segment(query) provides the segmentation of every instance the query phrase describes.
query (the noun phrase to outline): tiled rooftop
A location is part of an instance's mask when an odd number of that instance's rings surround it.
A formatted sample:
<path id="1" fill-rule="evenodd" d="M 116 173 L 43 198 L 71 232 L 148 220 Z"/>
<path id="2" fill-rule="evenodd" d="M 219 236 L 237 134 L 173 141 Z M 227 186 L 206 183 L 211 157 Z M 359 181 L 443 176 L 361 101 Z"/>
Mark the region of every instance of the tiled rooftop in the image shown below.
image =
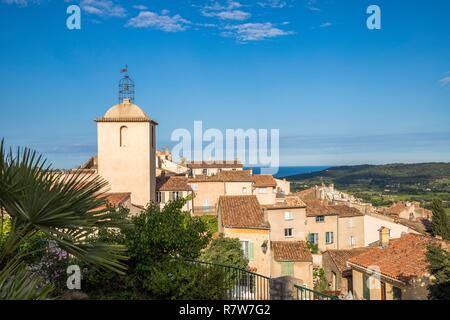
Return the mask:
<path id="1" fill-rule="evenodd" d="M 380 269 L 381 274 L 404 282 L 408 282 L 412 278 L 423 276 L 428 273 L 428 263 L 426 258 L 427 246 L 431 244 L 438 244 L 439 241 L 431 237 L 414 234 L 406 234 L 398 239 L 392 239 L 386 248 L 376 247 L 369 248 L 364 252 L 349 259 L 349 263 L 365 268 L 376 266 Z M 450 247 L 446 243 L 447 248 Z"/>
<path id="2" fill-rule="evenodd" d="M 268 229 L 269 225 L 267 221 L 264 220 L 264 214 L 255 195 L 249 195 L 247 196 L 220 196 L 218 205 L 221 219 L 220 223 L 225 227 L 258 228 Z"/>
<path id="3" fill-rule="evenodd" d="M 210 168 L 243 168 L 243 164 L 240 161 L 236 160 L 232 161 L 228 161 L 224 160 L 225 161 L 194 161 L 186 163 L 186 166 L 191 169 Z"/>
<path id="4" fill-rule="evenodd" d="M 161 176 L 156 178 L 156 190 L 159 191 L 192 191 L 192 189 L 188 184 L 188 178 L 183 176 Z"/>
<path id="5" fill-rule="evenodd" d="M 254 174 L 253 176 L 254 182 L 254 186 L 257 187 L 276 187 L 277 185 L 275 180 L 272 175 L 268 174 Z"/>
<path id="6" fill-rule="evenodd" d="M 271 246 L 273 251 L 274 259 L 277 261 L 299 261 L 312 262 L 312 255 L 305 241 L 272 241 Z"/>

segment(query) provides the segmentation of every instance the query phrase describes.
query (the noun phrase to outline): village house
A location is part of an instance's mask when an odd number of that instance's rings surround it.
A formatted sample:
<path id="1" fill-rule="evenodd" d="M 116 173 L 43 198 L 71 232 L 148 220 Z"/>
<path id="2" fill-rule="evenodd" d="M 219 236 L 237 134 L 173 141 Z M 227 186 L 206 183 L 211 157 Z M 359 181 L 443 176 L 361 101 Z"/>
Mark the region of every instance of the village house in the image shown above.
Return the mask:
<path id="1" fill-rule="evenodd" d="M 302 285 L 313 289 L 313 260 L 312 255 L 305 241 L 271 241 L 271 243 L 273 258 L 271 270 L 271 277 L 275 278 L 285 276 L 291 276 L 302 281 Z"/>
<path id="2" fill-rule="evenodd" d="M 305 224 L 306 218 L 306 206 L 304 202 L 297 197 L 290 196 L 286 196 L 283 202 L 278 202 L 268 205 L 261 205 L 265 216 L 271 227 L 271 240 L 276 241 L 306 241 L 306 228 Z"/>
<path id="3" fill-rule="evenodd" d="M 409 225 L 399 221 L 399 220 L 383 214 L 375 213 L 369 213 L 364 215 L 364 246 L 368 246 L 379 240 L 379 228 L 385 227 L 389 229 L 391 238 L 400 238 L 402 234 L 409 233 L 413 233 L 417 234 L 421 233 L 421 231 L 409 224 Z"/>
<path id="4" fill-rule="evenodd" d="M 255 272 L 270 277 L 271 271 L 270 224 L 264 219 L 264 215 L 256 196 L 251 195 L 245 196 L 221 196 L 218 205 L 218 231 L 224 234 L 225 237 L 236 238 L 240 239 L 244 255 L 248 258 L 250 267 Z"/>
<path id="5" fill-rule="evenodd" d="M 127 192 L 121 193 L 115 193 L 109 192 L 102 195 L 101 198 L 105 200 L 105 204 L 97 209 L 99 210 L 109 208 L 114 209 L 118 209 L 121 207 L 125 208 L 129 210 L 129 214 L 132 216 L 136 215 L 142 211 L 143 207 L 138 206 L 131 204 L 131 193 Z"/>
<path id="6" fill-rule="evenodd" d="M 444 245 L 448 250 L 448 245 L 434 238 L 417 234 L 405 234 L 397 239 L 390 239 L 388 228 L 382 227 L 379 231 L 379 235 L 380 239 L 377 245 L 369 248 L 362 253 L 348 259 L 348 265 L 352 268 L 353 288 L 353 294 L 356 299 L 377 300 L 423 300 L 428 298 L 428 290 L 427 288 L 430 283 L 430 277 L 426 255 L 428 245 Z"/>
<path id="7" fill-rule="evenodd" d="M 227 161 L 229 160 L 219 160 L 217 161 L 193 161 L 186 163 L 187 168 L 190 170 L 190 174 L 194 177 L 198 175 L 208 176 L 212 176 L 224 171 L 234 171 L 243 170 L 243 164 L 237 160 Z"/>
<path id="8" fill-rule="evenodd" d="M 250 170 L 241 170 L 239 171 L 221 171 L 214 175 L 201 175 L 188 178 L 188 182 L 194 193 L 194 201 L 193 206 L 194 210 L 194 214 L 216 214 L 217 204 L 220 196 L 227 195 L 251 195 L 252 193 L 254 179 Z"/>
<path id="9" fill-rule="evenodd" d="M 417 220 L 425 219 L 430 220 L 433 213 L 429 210 L 421 207 L 419 202 L 400 201 L 387 208 L 381 208 L 377 210 L 379 213 L 387 215 L 396 218 L 414 221 L 419 221 Z"/>
<path id="10" fill-rule="evenodd" d="M 193 207 L 193 191 L 191 187 L 188 183 L 188 178 L 184 176 L 167 176 L 163 175 L 156 178 L 156 203 L 162 208 L 170 201 L 177 200 L 181 198 L 186 198 L 189 196 L 188 200 L 182 209 L 192 213 Z"/>
<path id="11" fill-rule="evenodd" d="M 309 242 L 318 246 L 319 250 L 323 251 L 331 249 L 337 249 L 337 239 L 338 216 L 337 212 L 331 210 L 325 202 L 320 200 L 303 200 L 306 204 L 306 225 L 307 239 Z"/>
<path id="12" fill-rule="evenodd" d="M 254 184 L 253 185 L 252 194 L 256 195 L 260 204 L 264 205 L 265 204 L 271 204 L 275 203 L 277 195 L 277 183 L 275 179 L 274 179 L 272 175 L 264 174 L 254 174 L 253 177 Z"/>
<path id="13" fill-rule="evenodd" d="M 345 296 L 349 291 L 353 291 L 352 276 L 352 270 L 347 264 L 348 259 L 352 257 L 360 254 L 366 250 L 366 248 L 353 248 L 355 249 L 337 250 L 329 250 L 325 251 L 322 255 L 322 266 L 325 272 L 329 286 L 330 290 L 339 293 L 339 295 Z"/>
<path id="14" fill-rule="evenodd" d="M 304 285 L 312 287 L 312 256 L 303 237 L 281 237 L 283 228 L 278 226 L 273 231 L 270 221 L 280 222 L 284 220 L 284 213 L 298 209 L 303 211 L 297 212 L 299 221 L 304 221 L 304 208 L 304 204 L 290 205 L 286 204 L 280 205 L 276 208 L 268 208 L 260 205 L 255 194 L 246 196 L 221 196 L 218 205 L 218 219 L 219 231 L 227 237 L 238 238 L 241 242 L 244 254 L 249 260 L 249 266 L 255 272 L 269 277 L 292 276 L 300 280 Z M 292 222 L 291 216 L 288 221 Z M 278 219 L 279 214 L 282 218 Z"/>

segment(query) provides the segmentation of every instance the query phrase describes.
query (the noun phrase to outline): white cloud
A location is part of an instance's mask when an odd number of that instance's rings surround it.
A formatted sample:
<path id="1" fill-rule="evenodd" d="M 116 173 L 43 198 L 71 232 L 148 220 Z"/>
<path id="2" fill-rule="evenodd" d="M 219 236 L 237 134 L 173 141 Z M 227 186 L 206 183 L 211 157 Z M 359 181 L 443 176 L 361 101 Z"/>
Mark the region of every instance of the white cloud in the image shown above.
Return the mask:
<path id="1" fill-rule="evenodd" d="M 439 82 L 441 85 L 442 86 L 449 86 L 450 84 L 450 76 L 447 76 L 439 80 Z"/>
<path id="2" fill-rule="evenodd" d="M 317 7 L 316 2 L 317 4 L 317 0 L 308 0 L 307 3 L 306 8 L 311 11 L 315 11 L 317 12 L 321 11 L 321 9 Z"/>
<path id="3" fill-rule="evenodd" d="M 228 19 L 229 20 L 245 20 L 249 18 L 250 17 L 250 13 L 239 10 L 230 10 L 230 11 L 210 12 L 203 12 L 203 15 L 209 17 L 217 17 L 224 20 Z"/>
<path id="4" fill-rule="evenodd" d="M 144 11 L 139 13 L 139 15 L 129 20 L 126 25 L 127 27 L 142 28 L 152 28 L 162 30 L 166 32 L 177 32 L 186 30 L 191 22 L 183 18 L 178 14 L 173 16 L 163 15 L 159 15 L 156 13 L 148 11 Z"/>
<path id="5" fill-rule="evenodd" d="M 325 22 L 320 25 L 321 28 L 330 27 L 333 25 L 331 22 Z"/>
<path id="6" fill-rule="evenodd" d="M 137 10 L 143 11 L 149 9 L 144 5 L 134 5 L 133 8 Z"/>
<path id="7" fill-rule="evenodd" d="M 276 8 L 282 8 L 286 6 L 287 4 L 288 3 L 282 0 L 268 0 L 263 2 L 258 2 L 258 5 L 265 8 L 265 7 Z"/>
<path id="8" fill-rule="evenodd" d="M 218 2 L 214 2 L 212 5 L 208 5 L 204 7 L 204 9 L 209 10 L 217 11 L 226 10 L 230 10 L 242 7 L 242 6 L 239 2 L 235 1 L 231 1 L 229 0 L 226 5 L 223 5 Z"/>
<path id="9" fill-rule="evenodd" d="M 235 37 L 239 42 L 256 41 L 265 40 L 265 39 L 294 34 L 294 31 L 286 31 L 276 27 L 271 23 L 267 22 L 265 23 L 248 23 L 236 25 L 229 25 L 224 27 L 225 31 L 222 32 L 221 35 L 227 37 Z"/>
<path id="10" fill-rule="evenodd" d="M 108 0 L 82 0 L 80 3 L 81 8 L 87 13 L 94 14 L 99 16 L 112 17 L 122 17 L 126 16 L 126 11 L 120 4 L 116 4 L 112 1 Z"/>
<path id="11" fill-rule="evenodd" d="M 243 6 L 240 3 L 235 1 L 228 1 L 226 5 L 223 5 L 215 1 L 213 4 L 205 6 L 202 11 L 202 14 L 207 17 L 216 17 L 223 20 L 237 20 L 241 21 L 247 19 L 252 15 L 248 12 L 240 10 L 235 10 Z"/>

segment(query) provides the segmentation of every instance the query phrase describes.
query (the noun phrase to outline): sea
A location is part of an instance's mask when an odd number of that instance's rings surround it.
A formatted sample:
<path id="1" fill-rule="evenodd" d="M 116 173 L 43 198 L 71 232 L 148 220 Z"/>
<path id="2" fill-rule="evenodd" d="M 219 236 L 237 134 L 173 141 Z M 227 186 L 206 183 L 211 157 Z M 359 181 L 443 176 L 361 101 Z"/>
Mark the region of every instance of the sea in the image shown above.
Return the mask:
<path id="1" fill-rule="evenodd" d="M 324 170 L 330 167 L 328 166 L 282 166 L 280 167 L 279 168 L 278 173 L 274 175 L 277 178 L 281 178 L 293 175 L 306 173 L 310 173 Z M 262 171 L 260 167 L 246 167 L 243 169 L 252 169 L 254 174 L 258 174 Z"/>

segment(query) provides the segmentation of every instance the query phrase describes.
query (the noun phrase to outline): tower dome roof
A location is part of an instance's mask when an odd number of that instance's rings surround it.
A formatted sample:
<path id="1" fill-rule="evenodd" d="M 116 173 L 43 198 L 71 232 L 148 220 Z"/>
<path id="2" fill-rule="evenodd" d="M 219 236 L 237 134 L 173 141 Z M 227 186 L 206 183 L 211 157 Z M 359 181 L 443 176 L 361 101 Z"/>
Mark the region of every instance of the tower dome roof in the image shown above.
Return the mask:
<path id="1" fill-rule="evenodd" d="M 106 119 L 144 119 L 149 120 L 149 118 L 145 112 L 138 106 L 134 104 L 128 99 L 124 99 L 122 103 L 112 106 L 105 114 L 103 118 Z"/>

